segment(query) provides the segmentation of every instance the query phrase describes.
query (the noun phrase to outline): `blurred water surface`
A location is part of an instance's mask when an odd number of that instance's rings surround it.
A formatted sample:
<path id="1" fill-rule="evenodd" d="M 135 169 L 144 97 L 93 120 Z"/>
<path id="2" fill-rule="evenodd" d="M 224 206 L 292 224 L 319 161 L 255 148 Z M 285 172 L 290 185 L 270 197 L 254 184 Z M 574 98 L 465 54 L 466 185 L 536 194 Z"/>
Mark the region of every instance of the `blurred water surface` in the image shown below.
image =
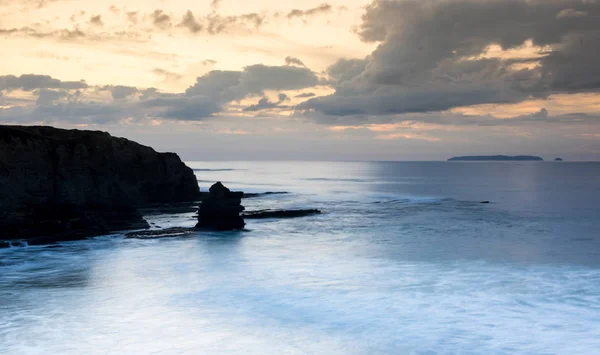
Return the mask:
<path id="1" fill-rule="evenodd" d="M 291 193 L 244 200 L 247 210 L 270 208 L 320 208 L 324 214 L 301 219 L 248 221 L 247 231 L 219 233 L 201 232 L 182 237 L 148 240 L 125 239 L 120 234 L 54 246 L 0 249 L 0 354 L 521 354 L 594 354 L 600 347 L 600 163 L 509 162 L 479 163 L 391 162 L 191 162 L 203 191 L 218 179 L 234 190 L 250 192 L 285 191 Z M 148 216 L 155 227 L 194 226 L 193 214 Z"/>

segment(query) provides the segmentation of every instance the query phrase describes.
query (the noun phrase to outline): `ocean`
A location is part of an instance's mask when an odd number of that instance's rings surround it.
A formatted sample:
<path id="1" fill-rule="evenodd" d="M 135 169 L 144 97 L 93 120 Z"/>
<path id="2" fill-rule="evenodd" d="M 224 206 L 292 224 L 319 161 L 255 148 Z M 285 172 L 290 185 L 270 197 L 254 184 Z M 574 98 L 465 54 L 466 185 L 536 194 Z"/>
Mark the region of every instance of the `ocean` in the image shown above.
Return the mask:
<path id="1" fill-rule="evenodd" d="M 198 232 L 190 235 L 161 239 L 126 239 L 120 234 L 49 246 L 0 249 L 0 354 L 572 354 L 599 354 L 600 341 L 600 163 L 503 162 L 187 162 L 195 171 L 203 191 L 218 180 L 234 190 L 249 192 L 290 192 L 243 200 L 247 210 L 274 208 L 319 208 L 324 214 L 287 220 L 247 220 L 247 230 L 236 232 Z M 154 228 L 195 225 L 192 213 L 147 216 Z"/>

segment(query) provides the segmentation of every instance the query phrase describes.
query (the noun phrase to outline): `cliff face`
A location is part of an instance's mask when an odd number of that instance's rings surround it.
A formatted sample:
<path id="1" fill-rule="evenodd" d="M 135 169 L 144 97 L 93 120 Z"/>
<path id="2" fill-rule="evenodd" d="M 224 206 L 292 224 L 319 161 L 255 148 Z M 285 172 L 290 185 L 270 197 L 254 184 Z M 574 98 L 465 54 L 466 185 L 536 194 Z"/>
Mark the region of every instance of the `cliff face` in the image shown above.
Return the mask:
<path id="1" fill-rule="evenodd" d="M 55 129 L 51 127 L 27 126 L 0 126 L 0 239 L 37 237 L 52 234 L 61 234 L 69 240 L 79 235 L 96 234 L 129 227 L 142 227 L 146 225 L 135 208 L 153 203 L 193 201 L 199 197 L 199 190 L 194 172 L 173 153 L 158 153 L 150 148 L 122 138 L 113 137 L 106 132 Z"/>

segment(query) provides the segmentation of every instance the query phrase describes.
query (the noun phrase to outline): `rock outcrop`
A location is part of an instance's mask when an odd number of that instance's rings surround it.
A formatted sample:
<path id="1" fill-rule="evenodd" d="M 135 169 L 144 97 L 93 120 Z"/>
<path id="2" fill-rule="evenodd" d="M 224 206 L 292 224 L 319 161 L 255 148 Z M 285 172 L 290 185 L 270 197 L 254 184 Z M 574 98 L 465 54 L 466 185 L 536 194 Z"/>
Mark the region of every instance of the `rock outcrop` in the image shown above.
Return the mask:
<path id="1" fill-rule="evenodd" d="M 209 188 L 209 194 L 203 200 L 198 211 L 198 221 L 197 228 L 205 228 L 219 230 L 231 230 L 244 229 L 245 223 L 240 214 L 245 208 L 240 204 L 244 194 L 243 192 L 232 192 L 219 181 Z"/>
<path id="2" fill-rule="evenodd" d="M 0 126 L 0 239 L 28 239 L 32 243 L 44 243 L 60 240 L 79 239 L 83 237 L 102 234 L 116 230 L 148 227 L 136 208 L 150 204 L 192 201 L 199 199 L 199 190 L 195 175 L 174 153 L 158 153 L 153 149 L 123 138 L 112 137 L 109 133 L 97 131 L 65 130 L 42 126 Z"/>

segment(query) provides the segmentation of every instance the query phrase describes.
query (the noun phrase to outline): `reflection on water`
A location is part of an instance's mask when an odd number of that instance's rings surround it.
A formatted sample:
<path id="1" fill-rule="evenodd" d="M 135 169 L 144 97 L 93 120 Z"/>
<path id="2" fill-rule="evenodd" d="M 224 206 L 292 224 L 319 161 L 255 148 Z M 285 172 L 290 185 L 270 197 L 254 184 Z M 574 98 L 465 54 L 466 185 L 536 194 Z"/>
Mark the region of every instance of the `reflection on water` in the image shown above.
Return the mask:
<path id="1" fill-rule="evenodd" d="M 231 188 L 264 193 L 256 181 L 262 184 L 279 183 L 292 193 L 244 200 L 248 209 L 308 207 L 320 208 L 326 213 L 302 219 L 249 221 L 247 231 L 220 233 L 200 232 L 175 238 L 142 240 L 115 236 L 62 244 L 58 248 L 34 247 L 0 250 L 0 354 L 223 354 L 392 354 L 545 353 L 588 354 L 600 347 L 600 217 L 594 203 L 600 196 L 599 165 L 572 165 L 569 172 L 561 169 L 568 164 L 499 164 L 488 166 L 482 164 L 304 163 L 194 163 L 193 168 L 219 171 L 196 171 L 199 177 L 242 182 Z M 191 214 L 148 217 L 163 227 L 194 225 Z M 578 184 L 577 173 L 596 182 Z M 478 203 L 483 199 L 493 202 L 488 206 Z"/>

